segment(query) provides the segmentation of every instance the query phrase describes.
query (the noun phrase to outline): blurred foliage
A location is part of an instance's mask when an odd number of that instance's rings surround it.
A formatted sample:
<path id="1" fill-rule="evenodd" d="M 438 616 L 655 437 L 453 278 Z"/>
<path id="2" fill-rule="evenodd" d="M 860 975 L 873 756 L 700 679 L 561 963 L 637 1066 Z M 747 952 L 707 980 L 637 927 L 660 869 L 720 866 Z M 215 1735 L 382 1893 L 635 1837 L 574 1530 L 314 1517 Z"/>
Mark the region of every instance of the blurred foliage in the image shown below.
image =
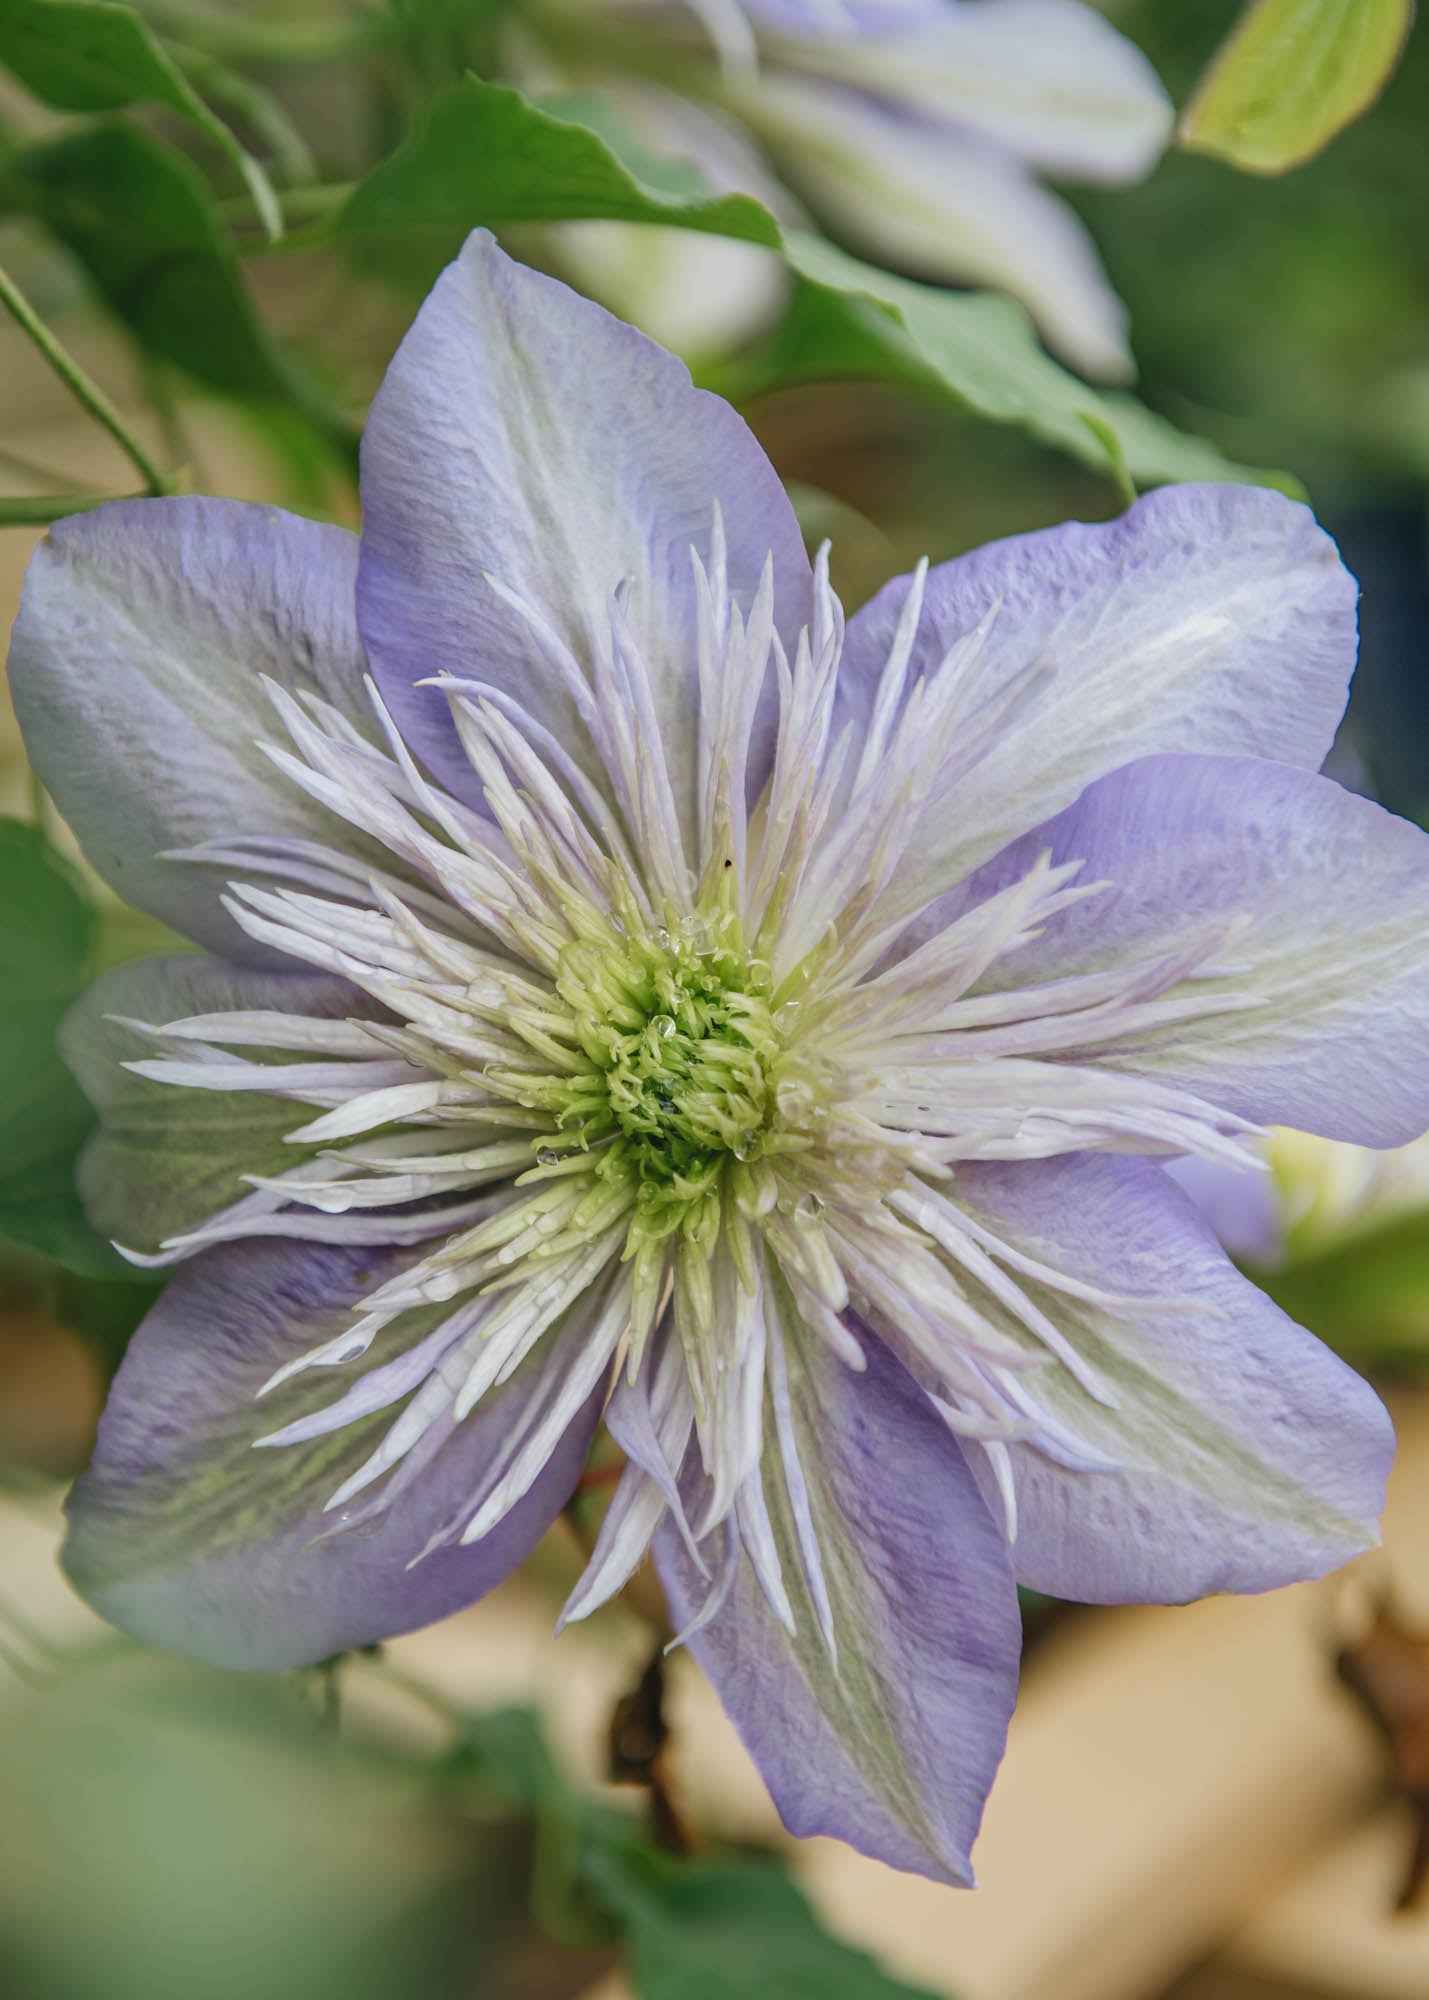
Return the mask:
<path id="1" fill-rule="evenodd" d="M 1253 172 L 1279 173 L 1310 158 L 1372 102 L 1382 88 L 1401 52 L 1413 16 L 1413 0 L 1253 0 L 1219 53 L 1182 119 L 1179 135 L 1183 146 L 1218 156 Z"/>
<path id="2" fill-rule="evenodd" d="M 77 878 L 33 828 L 9 820 L 0 824 L 0 1117 L 0 1235 L 94 1274 L 112 1274 L 120 1261 L 85 1225 L 73 1183 L 73 1160 L 94 1118 L 87 1101 L 54 1049 L 57 1023 L 85 985 L 95 932 L 94 913 Z"/>
<path id="3" fill-rule="evenodd" d="M 1387 487 L 1420 487 L 1429 476 L 1429 235 L 1424 226 L 1424 188 L 1429 185 L 1429 34 L 1410 36 L 1401 62 L 1376 109 L 1298 171 L 1253 185 L 1222 161 L 1172 152 L 1139 187 L 1076 195 L 1093 228 L 1113 281 L 1130 308 L 1143 397 L 1154 407 L 1213 436 L 1227 451 L 1292 467 L 1313 493 L 1320 511 L 1336 511 Z M 1194 6 L 1127 0 L 1116 20 L 1149 54 L 1176 102 L 1185 102 L 1210 46 L 1234 22 L 1235 0 L 1201 0 Z"/>
<path id="4" fill-rule="evenodd" d="M 621 1949 L 641 2000 L 919 2000 L 916 1994 L 819 1929 L 801 1895 L 770 1856 L 712 1852 L 684 1860 L 655 1848 L 640 1813 L 574 1787 L 554 1764 L 534 1715 L 522 1709 L 468 1716 L 361 1660 L 341 1669 L 352 1697 L 336 1737 L 324 1675 L 258 1679 L 208 1672 L 115 1643 L 60 1666 L 32 1659 L 44 1698 L 16 1696 L 0 1709 L 0 1990 L 15 2000 L 365 2000 L 564 2000 L 585 1989 Z M 438 1707 L 448 1748 L 422 1751 L 399 1716 L 414 1692 Z M 82 1912 L 75 1909 L 75 1882 L 87 1885 Z"/>

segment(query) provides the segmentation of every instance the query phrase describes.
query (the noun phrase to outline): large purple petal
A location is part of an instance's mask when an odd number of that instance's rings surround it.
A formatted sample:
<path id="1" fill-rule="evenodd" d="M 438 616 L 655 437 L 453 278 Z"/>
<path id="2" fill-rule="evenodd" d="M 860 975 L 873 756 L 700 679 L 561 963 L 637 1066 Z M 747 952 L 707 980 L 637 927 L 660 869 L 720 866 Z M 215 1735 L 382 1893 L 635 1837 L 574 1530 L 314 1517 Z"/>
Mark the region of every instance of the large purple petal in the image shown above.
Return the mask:
<path id="1" fill-rule="evenodd" d="M 145 1641 L 220 1666 L 269 1670 L 308 1664 L 438 1619 L 484 1594 L 527 1557 L 571 1492 L 597 1424 L 603 1393 L 593 1394 L 523 1498 L 481 1541 L 422 1552 L 464 1504 L 479 1499 L 532 1396 L 548 1395 L 560 1353 L 538 1355 L 458 1425 L 447 1424 L 430 1440 L 439 1447 L 383 1515 L 346 1525 L 323 1504 L 374 1448 L 394 1414 L 386 1409 L 312 1442 L 255 1449 L 255 1440 L 341 1396 L 346 1383 L 330 1369 L 311 1367 L 259 1402 L 256 1394 L 275 1370 L 343 1328 L 354 1303 L 394 1271 L 401 1255 L 265 1242 L 211 1250 L 178 1272 L 136 1334 L 114 1385 L 91 1466 L 74 1489 L 63 1561 L 78 1590 L 111 1621 Z"/>
<path id="2" fill-rule="evenodd" d="M 988 545 L 932 571 L 912 672 L 931 673 L 954 641 L 993 619 L 971 672 L 973 700 L 994 705 L 1023 681 L 1022 696 L 995 729 L 981 758 L 932 801 L 918 849 L 918 881 L 932 894 L 1074 799 L 1088 783 L 1134 758 L 1166 751 L 1260 756 L 1315 769 L 1328 749 L 1343 709 L 1356 649 L 1355 584 L 1308 510 L 1267 490 L 1223 485 L 1180 485 L 1146 495 L 1118 520 L 1103 524 L 1072 523 Z M 901 578 L 885 587 L 849 624 L 841 686 L 845 718 L 858 724 L 866 715 L 909 583 Z"/>
<path id="3" fill-rule="evenodd" d="M 152 1081 L 123 1067 L 129 1060 L 155 1056 L 157 1044 L 131 1023 L 161 1026 L 191 1017 L 252 1009 L 335 1020 L 381 1012 L 338 978 L 305 972 L 268 972 L 197 956 L 137 960 L 116 968 L 96 981 L 67 1014 L 58 1038 L 61 1052 L 101 1117 L 81 1157 L 77 1181 L 93 1227 L 128 1249 L 152 1254 L 166 1238 L 190 1229 L 250 1192 L 242 1175 L 278 1173 L 311 1155 L 285 1145 L 283 1135 L 311 1119 L 310 1107 L 252 1092 L 221 1092 Z"/>
<path id="4" fill-rule="evenodd" d="M 584 673 L 609 642 L 610 596 L 628 579 L 626 615 L 652 681 L 659 728 L 687 824 L 694 811 L 696 600 L 690 550 L 708 558 L 714 507 L 722 508 L 733 593 L 747 605 L 772 553 L 777 624 L 791 637 L 809 616 L 809 568 L 793 511 L 767 459 L 741 419 L 721 399 L 692 387 L 685 365 L 593 303 L 503 255 L 487 232 L 479 231 L 442 276 L 404 340 L 373 405 L 363 445 L 364 524 L 359 580 L 361 630 L 385 697 L 413 742 L 451 789 L 479 798 L 440 691 L 413 685 L 424 676 L 445 672 L 490 682 L 517 701 L 598 777 L 578 708 L 524 620 L 492 585 L 514 592 L 554 629 Z"/>
<path id="5" fill-rule="evenodd" d="M 867 1372 L 856 1374 L 808 1340 L 799 1340 L 788 1353 L 791 1420 L 832 1613 L 838 1660 L 832 1660 L 819 1631 L 819 1613 L 805 1577 L 797 1519 L 779 1452 L 767 1448 L 764 1489 L 797 1629 L 792 1637 L 770 1610 L 748 1556 L 742 1554 L 728 1601 L 689 1642 L 758 1765 L 787 1827 L 797 1835 L 831 1834 L 893 1866 L 963 1883 L 972 1881 L 970 1851 L 1002 1749 L 1016 1690 L 1020 1628 L 1006 1542 L 957 1444 L 913 1381 L 880 1343 L 870 1341 Z M 677 1626 L 695 1616 L 709 1591 L 668 1517 L 656 1534 L 656 1558 Z"/>
<path id="6" fill-rule="evenodd" d="M 335 821 L 279 773 L 257 743 L 283 736 L 260 676 L 292 689 L 312 689 L 351 715 L 365 708 L 355 612 L 356 536 L 270 507 L 203 498 L 117 501 L 54 526 L 28 568 L 9 661 L 14 701 L 32 763 L 94 866 L 121 896 L 213 949 L 243 960 L 273 961 L 237 928 L 219 905 L 225 872 L 163 858 L 167 851 L 252 833 L 348 841 Z"/>
<path id="7" fill-rule="evenodd" d="M 1160 1168 L 1144 1162 L 1082 1156 L 1050 1162 L 959 1168 L 955 1185 L 958 1202 L 1009 1245 L 1087 1285 L 1147 1298 L 1145 1314 L 1093 1305 L 1029 1285 L 1033 1297 L 1057 1322 L 1115 1397 L 1114 1406 L 1095 1400 L 1060 1367 L 1027 1377 L 1030 1390 L 1069 1435 L 1114 1463 L 1105 1469 L 1075 1469 L 1027 1443 L 1010 1446 L 1018 1516 L 1014 1555 L 1019 1581 L 1061 1597 L 1097 1602 L 1184 1601 L 1215 1591 L 1257 1591 L 1324 1574 L 1374 1544 L 1395 1440 L 1387 1413 L 1367 1383 L 1235 1271 L 1199 1214 Z M 979 1298 L 995 1319 L 1002 1308 Z"/>
<path id="8" fill-rule="evenodd" d="M 1035 941 L 998 962 L 996 984 L 1016 987 L 1081 971 L 1144 961 L 1228 926 L 1210 961 L 1223 975 L 1186 983 L 1186 995 L 1241 994 L 1253 1003 L 1242 1010 L 1211 1014 L 1090 1051 L 1083 1059 L 1189 1088 L 1244 1116 L 1378 1147 L 1406 1143 L 1429 1126 L 1429 835 L 1325 778 L 1253 758 L 1159 757 L 1140 761 L 1093 784 L 1073 807 L 1015 844 L 975 877 L 959 900 L 973 901 L 1025 872 L 1041 854 L 1083 862 L 1082 879 L 1110 886 L 1049 921 Z"/>

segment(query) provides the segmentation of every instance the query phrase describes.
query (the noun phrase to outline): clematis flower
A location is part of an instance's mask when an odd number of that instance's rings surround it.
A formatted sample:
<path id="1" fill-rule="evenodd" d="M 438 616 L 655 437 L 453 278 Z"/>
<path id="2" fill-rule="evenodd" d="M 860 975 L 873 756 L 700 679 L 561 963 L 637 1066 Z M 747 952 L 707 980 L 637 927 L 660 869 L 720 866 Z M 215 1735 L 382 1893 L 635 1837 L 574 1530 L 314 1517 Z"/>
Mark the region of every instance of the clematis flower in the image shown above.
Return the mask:
<path id="1" fill-rule="evenodd" d="M 1267 1119 L 1385 1147 L 1429 1121 L 1429 851 L 1424 834 L 1319 776 L 1354 656 L 1354 586 L 1307 510 L 1265 490 L 1182 486 L 1146 496 L 1119 521 L 1023 536 L 890 584 L 846 626 L 822 555 L 810 566 L 781 486 L 740 419 L 648 340 L 476 236 L 444 274 L 390 367 L 364 438 L 362 537 L 266 508 L 192 497 L 115 503 L 57 526 L 31 563 L 13 646 L 13 689 L 34 762 L 96 868 L 205 951 L 111 972 L 68 1020 L 63 1043 L 103 1119 L 82 1169 L 92 1219 L 137 1256 L 180 1266 L 131 1344 L 71 1510 L 66 1566 L 93 1605 L 144 1640 L 229 1667 L 288 1668 L 425 1623 L 481 1596 L 525 1557 L 568 1499 L 602 1418 L 627 1459 L 567 1618 L 590 1613 L 653 1551 L 677 1629 L 705 1666 L 795 1833 L 830 1832 L 895 1865 L 961 1881 L 1015 1695 L 1018 1581 L 1099 1603 L 1261 1589 L 1324 1572 L 1372 1542 L 1393 1439 L 1374 1393 L 1239 1275 L 1159 1161 L 1245 1158 Z"/>
<path id="2" fill-rule="evenodd" d="M 1051 345 L 1087 374 L 1117 379 L 1130 375 L 1125 312 L 1079 219 L 1036 175 L 1112 185 L 1141 179 L 1159 157 L 1171 131 L 1172 107 L 1142 54 L 1083 0 L 595 0 L 543 0 L 513 19 L 511 67 L 529 85 L 601 89 L 616 99 L 626 124 L 648 144 L 696 161 L 716 189 L 753 192 L 787 220 L 805 203 L 852 249 L 918 277 L 1000 288 L 1027 304 Z M 635 232 L 622 225 L 603 225 L 584 251 L 580 231 L 565 231 L 562 252 L 597 282 L 617 252 L 616 282 L 627 302 L 645 295 L 664 324 L 695 338 L 699 312 L 731 328 L 767 305 L 772 261 L 747 248 L 687 241 L 674 247 L 691 302 L 683 311 L 663 268 L 657 281 Z"/>

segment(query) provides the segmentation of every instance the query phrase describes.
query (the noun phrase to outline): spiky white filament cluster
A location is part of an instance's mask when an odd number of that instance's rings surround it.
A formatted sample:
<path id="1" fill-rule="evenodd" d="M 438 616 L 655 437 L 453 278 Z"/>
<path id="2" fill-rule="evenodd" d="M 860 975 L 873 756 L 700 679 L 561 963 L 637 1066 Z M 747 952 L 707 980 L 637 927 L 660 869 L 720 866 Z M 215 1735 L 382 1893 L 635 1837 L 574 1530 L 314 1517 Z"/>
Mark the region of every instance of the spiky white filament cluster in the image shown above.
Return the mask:
<path id="1" fill-rule="evenodd" d="M 913 948 L 900 872 L 929 809 L 983 758 L 1052 669 L 1042 662 L 986 701 L 975 673 L 996 613 L 913 680 L 925 573 L 915 575 L 865 722 L 835 730 L 843 620 L 820 554 L 812 621 L 788 654 L 773 626 L 771 570 L 744 609 L 731 597 L 718 519 L 706 563 L 692 553 L 699 624 L 691 670 L 698 711 L 697 794 L 687 809 L 658 727 L 656 682 L 617 590 L 597 656 L 575 659 L 548 616 L 494 581 L 583 723 L 591 753 L 580 764 L 505 690 L 454 675 L 441 682 L 487 809 L 463 806 L 421 772 L 374 688 L 370 735 L 321 700 L 270 691 L 288 740 L 267 747 L 288 778 L 363 838 L 354 847 L 245 836 L 197 851 L 197 861 L 243 871 L 228 900 L 250 938 L 348 982 L 365 999 L 346 1020 L 235 1012 L 144 1026 L 159 1052 L 130 1066 L 169 1085 L 275 1094 L 315 1112 L 288 1134 L 295 1163 L 163 1250 L 161 1263 L 234 1238 L 277 1234 L 331 1244 L 408 1246 L 402 1268 L 363 1300 L 348 1329 L 279 1372 L 339 1367 L 354 1379 L 330 1405 L 258 1440 L 290 1448 L 389 1406 L 397 1411 L 381 1445 L 329 1500 L 340 1522 L 395 1505 L 453 1425 L 520 1370 L 531 1386 L 499 1467 L 431 1544 L 483 1537 L 532 1483 L 564 1429 L 623 1358 L 606 1420 L 629 1461 L 570 1614 L 581 1615 L 624 1582 L 668 1507 L 711 1580 L 710 1615 L 743 1548 L 778 1616 L 795 1619 L 769 1520 L 769 1478 L 795 1530 L 803 1599 L 832 1645 L 834 1627 L 789 1383 L 791 1339 L 823 1342 L 852 1370 L 864 1366 L 852 1314 L 888 1338 L 957 1434 L 985 1452 L 1014 1524 L 1007 1445 L 1025 1439 L 1069 1465 L 1105 1464 L 1051 1416 L 1037 1372 L 1066 1369 L 1093 1398 L 1114 1398 L 1047 1311 L 1047 1299 L 1129 1308 L 1002 1241 L 958 1203 L 958 1165 L 1102 1149 L 1243 1159 L 1251 1128 L 1189 1095 L 1105 1067 L 1116 1041 L 1239 1003 L 1217 975 L 1223 932 L 1141 965 L 1009 990 L 988 975 L 1058 912 L 1099 889 L 1047 859 Z M 376 1337 L 420 1312 L 420 1336 L 384 1340 L 385 1361 L 362 1368 Z M 772 753 L 755 718 L 770 690 L 778 711 Z"/>

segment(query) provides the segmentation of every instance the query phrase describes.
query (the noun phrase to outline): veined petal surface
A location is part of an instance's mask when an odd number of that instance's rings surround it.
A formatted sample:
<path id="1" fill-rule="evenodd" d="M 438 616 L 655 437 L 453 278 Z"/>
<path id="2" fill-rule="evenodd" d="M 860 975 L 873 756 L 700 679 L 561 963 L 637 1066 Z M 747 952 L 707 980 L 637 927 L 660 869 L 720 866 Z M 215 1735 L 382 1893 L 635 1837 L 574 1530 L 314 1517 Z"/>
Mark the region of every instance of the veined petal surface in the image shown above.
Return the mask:
<path id="1" fill-rule="evenodd" d="M 932 895 L 1078 795 L 1090 781 L 1137 757 L 1168 751 L 1257 756 L 1317 769 L 1342 715 L 1357 645 L 1356 585 L 1309 509 L 1266 490 L 1223 485 L 1182 485 L 1153 491 L 1109 524 L 1072 523 L 995 543 L 931 570 L 910 672 L 931 674 L 949 647 L 989 621 L 975 670 L 977 694 L 986 705 L 1018 700 L 984 756 L 970 769 L 955 766 L 931 801 L 914 889 Z M 841 694 L 843 713 L 857 725 L 872 703 L 875 678 L 910 592 L 907 578 L 890 583 L 849 622 Z"/>
<path id="2" fill-rule="evenodd" d="M 173 859 L 170 853 L 260 832 L 271 841 L 321 838 L 331 824 L 322 809 L 281 777 L 259 744 L 282 733 L 263 685 L 265 676 L 291 692 L 314 691 L 347 716 L 366 714 L 355 610 L 357 536 L 265 505 L 188 497 L 116 501 L 54 525 L 30 563 L 12 641 L 8 675 L 31 762 L 92 863 L 120 895 L 194 940 L 233 957 L 275 962 L 232 924 L 219 901 L 225 881 L 235 872 Z"/>
<path id="3" fill-rule="evenodd" d="M 168 1240 L 208 1223 L 215 1213 L 254 1195 L 244 1175 L 278 1175 L 312 1155 L 286 1146 L 286 1135 L 312 1116 L 301 1100 L 243 1089 L 186 1088 L 135 1071 L 127 1065 L 167 1058 L 218 1067 L 219 1050 L 190 1030 L 179 1040 L 154 1032 L 172 1023 L 208 1018 L 219 1034 L 243 1013 L 256 1038 L 266 1017 L 270 1040 L 250 1042 L 248 1053 L 272 1056 L 274 1041 L 293 1043 L 303 1021 L 322 1022 L 321 1039 L 341 1033 L 336 1024 L 362 1009 L 361 995 L 335 978 L 288 969 L 271 972 L 196 956 L 137 960 L 114 969 L 92 985 L 67 1015 L 58 1036 L 60 1051 L 101 1116 L 98 1128 L 87 1144 L 77 1173 L 80 1190 L 92 1226 L 127 1249 L 152 1255 Z M 386 1053 L 373 1041 L 370 1055 Z"/>
<path id="4" fill-rule="evenodd" d="M 1007 956 L 990 983 L 1022 987 L 1148 959 L 1189 935 L 1221 931 L 1225 941 L 1184 992 L 1213 1001 L 1233 988 L 1243 1005 L 1132 1033 L 1099 1049 L 1090 1060 L 1186 1088 L 1259 1123 L 1286 1125 L 1374 1147 L 1405 1144 L 1429 1125 L 1429 982 L 1424 954 L 1429 928 L 1429 834 L 1327 779 L 1257 758 L 1165 757 L 1142 759 L 1098 781 L 1071 807 L 981 870 L 964 892 L 971 902 L 1021 877 L 1037 856 L 1080 861 L 1083 880 L 1108 882 L 1108 889 L 1052 917 L 1039 937 Z"/>
<path id="5" fill-rule="evenodd" d="M 595 667 L 611 657 L 611 598 L 627 584 L 631 636 L 649 672 L 654 715 L 672 779 L 675 816 L 688 839 L 695 820 L 694 668 L 698 608 L 691 551 L 708 559 L 716 506 L 722 512 L 730 585 L 737 602 L 751 604 L 772 555 L 776 622 L 792 639 L 809 615 L 808 568 L 796 519 L 773 470 L 739 416 L 722 400 L 693 388 L 684 365 L 591 302 L 502 256 L 487 233 L 478 231 L 436 286 L 394 359 L 373 406 L 363 444 L 364 527 L 359 582 L 359 620 L 378 684 L 413 746 L 452 790 L 480 799 L 439 691 L 413 684 L 438 674 L 490 682 L 598 778 L 586 722 Z"/>
<path id="6" fill-rule="evenodd" d="M 1062 1296 L 1058 1320 L 1112 1393 L 1112 1403 L 1087 1396 L 1065 1372 L 1049 1370 L 1032 1379 L 1028 1392 L 1080 1443 L 1105 1457 L 1098 1469 L 1074 1467 L 1030 1443 L 1009 1444 L 1016 1498 L 1015 1561 L 1019 1582 L 1054 1595 L 1091 1602 L 1180 1601 L 1216 1591 L 1259 1591 L 1325 1573 L 1375 1544 L 1395 1438 L 1387 1412 L 1365 1381 L 1235 1271 L 1204 1221 L 1165 1172 L 1145 1162 L 1080 1157 L 1026 1167 L 970 1166 L 958 1174 L 960 1204 L 1016 1249 L 1130 1302 L 1114 1310 Z"/>
<path id="7" fill-rule="evenodd" d="M 727 1600 L 689 1642 L 758 1764 L 789 1830 L 801 1836 L 832 1833 L 891 1865 L 967 1884 L 973 1879 L 970 1854 L 1015 1697 L 1021 1626 L 1005 1540 L 956 1441 L 908 1376 L 876 1340 L 867 1341 L 867 1369 L 857 1374 L 797 1333 L 788 1343 L 786 1448 L 797 1451 L 835 1641 L 830 1648 L 810 1586 L 786 1461 L 771 1411 L 763 1486 L 795 1628 L 791 1634 L 774 1615 L 748 1555 L 741 1553 Z M 657 1561 L 678 1630 L 696 1617 L 711 1588 L 668 1521 L 656 1536 Z"/>
<path id="8" fill-rule="evenodd" d="M 478 1598 L 524 1560 L 570 1495 L 598 1422 L 604 1384 L 592 1391 L 561 1434 L 535 1481 L 486 1538 L 424 1551 L 452 1513 L 492 1487 L 538 1407 L 556 1392 L 555 1374 L 569 1350 L 557 1345 L 458 1425 L 448 1411 L 436 1417 L 422 1441 L 421 1477 L 359 1520 L 359 1503 L 327 1512 L 329 1499 L 372 1452 L 393 1420 L 393 1407 L 374 1408 L 308 1443 L 254 1448 L 258 1438 L 313 1412 L 340 1394 L 324 1369 L 307 1370 L 258 1401 L 275 1370 L 351 1323 L 352 1309 L 375 1284 L 394 1275 L 401 1254 L 266 1242 L 215 1248 L 178 1272 L 133 1338 L 102 1421 L 94 1460 L 72 1494 L 63 1560 L 75 1586 L 115 1624 L 152 1644 L 221 1666 L 271 1670 L 305 1665 L 432 1621 Z M 439 1332 L 439 1311 L 429 1307 L 420 1338 Z"/>

